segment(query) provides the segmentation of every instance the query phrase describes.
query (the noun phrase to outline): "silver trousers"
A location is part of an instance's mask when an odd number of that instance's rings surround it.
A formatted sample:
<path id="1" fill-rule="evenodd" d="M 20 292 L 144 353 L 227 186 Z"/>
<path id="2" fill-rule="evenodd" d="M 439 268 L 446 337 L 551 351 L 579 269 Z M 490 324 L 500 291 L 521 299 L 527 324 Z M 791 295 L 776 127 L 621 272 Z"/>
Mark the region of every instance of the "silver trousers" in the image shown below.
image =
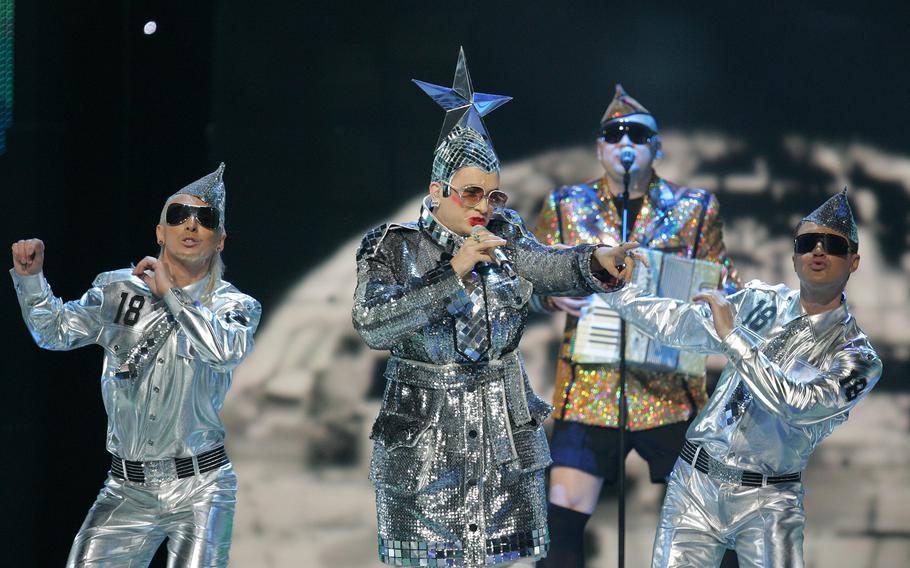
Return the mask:
<path id="1" fill-rule="evenodd" d="M 653 549 L 652 568 L 706 568 L 719 566 L 725 549 L 736 549 L 740 568 L 803 568 L 803 532 L 805 521 L 802 484 L 798 481 L 758 487 L 744 487 L 714 480 L 680 459 L 671 474 L 659 521 Z"/>
<path id="2" fill-rule="evenodd" d="M 222 467 L 202 474 L 157 485 L 135 483 L 109 476 L 74 540 L 67 563 L 67 568 L 135 568 L 148 566 L 161 543 L 167 538 L 168 568 L 226 567 L 228 561 L 236 499 L 237 480 L 230 463 Z"/>

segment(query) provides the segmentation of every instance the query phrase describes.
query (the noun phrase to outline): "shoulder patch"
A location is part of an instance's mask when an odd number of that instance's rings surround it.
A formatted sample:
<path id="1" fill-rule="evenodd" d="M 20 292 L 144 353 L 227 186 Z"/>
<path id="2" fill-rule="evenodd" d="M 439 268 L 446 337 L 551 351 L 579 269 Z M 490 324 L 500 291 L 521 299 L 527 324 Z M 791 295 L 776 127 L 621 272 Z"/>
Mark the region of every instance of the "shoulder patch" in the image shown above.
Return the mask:
<path id="1" fill-rule="evenodd" d="M 506 208 L 499 208 L 495 210 L 493 217 L 497 217 L 513 225 L 523 226 L 524 222 L 520 216 L 515 210 Z"/>
<path id="2" fill-rule="evenodd" d="M 409 223 L 387 223 L 373 229 L 364 236 L 356 255 L 356 260 L 358 261 L 364 258 L 369 258 L 376 254 L 379 247 L 389 231 L 415 231 L 419 229 L 416 223 L 411 222 Z"/>

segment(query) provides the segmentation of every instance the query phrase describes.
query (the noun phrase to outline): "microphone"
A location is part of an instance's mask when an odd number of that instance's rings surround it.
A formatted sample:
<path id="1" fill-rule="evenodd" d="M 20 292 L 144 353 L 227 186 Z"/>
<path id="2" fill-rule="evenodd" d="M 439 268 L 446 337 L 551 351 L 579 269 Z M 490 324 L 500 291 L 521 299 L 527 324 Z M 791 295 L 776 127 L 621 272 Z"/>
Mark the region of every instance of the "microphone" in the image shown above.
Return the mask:
<path id="1" fill-rule="evenodd" d="M 635 153 L 632 149 L 627 147 L 621 150 L 620 154 L 620 158 L 621 164 L 624 169 L 627 174 L 635 161 L 636 157 Z"/>
<path id="2" fill-rule="evenodd" d="M 509 277 L 513 278 L 517 275 L 508 257 L 505 252 L 498 248 L 494 248 L 489 253 L 494 259 L 499 266 L 505 270 Z M 485 232 L 489 232 L 483 225 L 477 225 L 472 228 L 472 236 Z"/>

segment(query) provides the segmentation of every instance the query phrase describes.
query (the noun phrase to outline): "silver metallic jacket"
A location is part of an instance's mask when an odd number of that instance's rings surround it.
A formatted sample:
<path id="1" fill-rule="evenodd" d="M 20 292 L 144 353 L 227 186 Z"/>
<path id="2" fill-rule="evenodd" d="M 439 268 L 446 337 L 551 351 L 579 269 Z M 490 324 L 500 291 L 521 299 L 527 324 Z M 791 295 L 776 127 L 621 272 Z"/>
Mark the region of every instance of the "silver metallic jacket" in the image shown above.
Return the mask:
<path id="1" fill-rule="evenodd" d="M 509 242 L 505 249 L 519 277 L 512 279 L 497 265 L 477 268 L 484 310 L 480 314 L 488 346 L 478 362 L 458 349 L 457 321 L 475 307 L 464 282 L 452 269 L 449 261 L 464 239 L 439 224 L 425 203 L 418 223 L 379 226 L 365 236 L 357 254 L 357 282 L 353 311 L 354 326 L 371 348 L 392 351 L 385 375 L 388 380 L 381 411 L 371 431 L 374 444 L 370 477 L 376 488 L 380 560 L 392 564 L 435 566 L 452 565 L 477 566 L 545 555 L 548 545 L 543 470 L 551 462 L 542 423 L 552 409 L 532 392 L 517 347 L 521 338 L 532 292 L 573 296 L 616 288 L 615 281 L 602 282 L 589 270 L 593 244 L 558 250 L 538 243 L 513 210 L 497 210 L 486 228 Z"/>
<path id="2" fill-rule="evenodd" d="M 77 301 L 64 302 L 53 294 L 43 274 L 24 277 L 11 272 L 26 325 L 39 346 L 53 350 L 69 350 L 92 344 L 100 345 L 105 352 L 101 388 L 108 419 L 107 450 L 125 460 L 144 461 L 193 456 L 224 444 L 225 432 L 219 414 L 232 379 L 232 371 L 253 348 L 253 336 L 261 315 L 260 303 L 222 280 L 210 294 L 204 294 L 208 278 L 181 289 L 174 288 L 161 298 L 155 298 L 143 281 L 132 275 L 130 268 L 99 274 L 91 288 Z"/>
<path id="3" fill-rule="evenodd" d="M 653 297 L 632 286 L 609 296 L 611 305 L 630 321 L 661 342 L 700 352 L 719 352 L 727 355 L 728 363 L 707 406 L 689 427 L 686 439 L 702 444 L 709 455 L 729 466 L 768 475 L 780 475 L 802 471 L 817 444 L 848 418 L 848 412 L 878 382 L 882 367 L 879 357 L 849 311 L 845 299 L 837 308 L 821 314 L 807 315 L 801 305 L 798 292 L 783 285 L 774 286 L 753 280 L 742 290 L 728 297 L 735 316 L 735 329 L 723 341 L 717 336 L 708 306 Z"/>

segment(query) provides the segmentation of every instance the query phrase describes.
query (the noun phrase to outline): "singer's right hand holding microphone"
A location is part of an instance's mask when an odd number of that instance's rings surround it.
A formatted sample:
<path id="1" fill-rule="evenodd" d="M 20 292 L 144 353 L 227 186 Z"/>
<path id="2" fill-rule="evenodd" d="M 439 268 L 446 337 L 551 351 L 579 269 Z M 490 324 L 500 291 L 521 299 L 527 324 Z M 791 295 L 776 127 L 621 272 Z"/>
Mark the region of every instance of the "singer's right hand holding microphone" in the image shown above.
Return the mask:
<path id="1" fill-rule="evenodd" d="M 491 256 L 493 249 L 508 244 L 505 240 L 486 230 L 477 231 L 467 238 L 457 253 L 453 257 L 450 262 L 453 269 L 462 278 L 471 271 L 478 262 L 497 263 Z"/>

